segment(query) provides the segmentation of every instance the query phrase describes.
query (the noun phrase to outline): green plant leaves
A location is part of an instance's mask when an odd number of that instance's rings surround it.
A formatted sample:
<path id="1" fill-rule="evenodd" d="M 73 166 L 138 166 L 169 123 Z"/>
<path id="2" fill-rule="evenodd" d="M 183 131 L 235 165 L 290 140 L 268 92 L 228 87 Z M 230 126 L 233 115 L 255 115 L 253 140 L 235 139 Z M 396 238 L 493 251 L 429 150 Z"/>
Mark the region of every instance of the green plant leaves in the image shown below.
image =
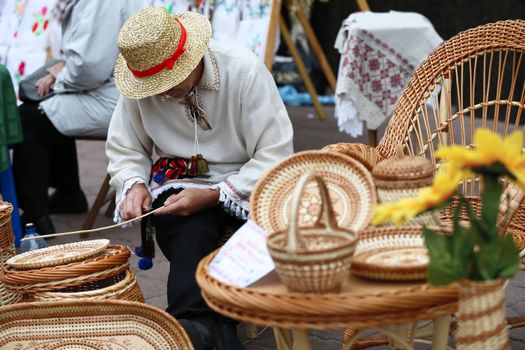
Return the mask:
<path id="1" fill-rule="evenodd" d="M 491 280 L 499 278 L 511 278 L 516 272 L 520 264 L 519 251 L 511 235 L 499 236 L 497 221 L 502 186 L 497 177 L 490 173 L 483 176 L 482 206 L 481 217 L 478 217 L 466 199 L 461 197 L 454 212 L 452 234 L 448 236 L 425 228 L 423 232 L 430 259 L 427 276 L 429 283 L 436 285 L 446 285 L 461 279 L 480 280 Z M 470 227 L 460 226 L 460 212 L 465 205 L 470 222 Z"/>
<path id="2" fill-rule="evenodd" d="M 429 253 L 430 260 L 427 275 L 428 281 L 434 285 L 446 285 L 458 280 L 465 278 L 467 274 L 469 265 L 469 258 L 472 253 L 472 241 L 470 236 L 462 229 L 449 236 L 424 228 L 423 232 L 425 240 Z"/>

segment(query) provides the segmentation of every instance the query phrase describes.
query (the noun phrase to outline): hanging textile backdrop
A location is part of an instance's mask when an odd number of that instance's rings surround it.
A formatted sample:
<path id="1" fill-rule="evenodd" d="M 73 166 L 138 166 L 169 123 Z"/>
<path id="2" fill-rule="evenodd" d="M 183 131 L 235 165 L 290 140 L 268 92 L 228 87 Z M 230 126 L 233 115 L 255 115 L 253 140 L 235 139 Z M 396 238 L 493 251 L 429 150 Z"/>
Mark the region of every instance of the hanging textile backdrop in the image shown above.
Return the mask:
<path id="1" fill-rule="evenodd" d="M 48 58 L 48 50 L 59 54 L 60 32 L 60 25 L 53 17 L 51 13 L 58 0 L 0 0 L 0 63 L 6 66 L 10 73 L 16 93 L 18 90 L 18 84 L 21 79 L 30 74 L 44 64 Z"/>
<path id="2" fill-rule="evenodd" d="M 6 66 L 9 71 L 18 96 L 18 85 L 19 81 L 39 68 L 50 58 L 60 58 L 61 15 L 57 13 L 57 6 L 62 8 L 66 0 L 0 0 L 0 63 Z M 227 41 L 249 49 L 257 55 L 260 59 L 264 60 L 271 14 L 272 0 L 151 0 L 149 5 L 164 7 L 171 13 L 187 11 L 196 11 L 208 17 L 212 24 L 214 39 Z"/>
<path id="3" fill-rule="evenodd" d="M 164 0 L 152 0 L 152 6 L 160 6 L 166 8 L 170 13 L 186 11 L 189 10 L 198 12 L 208 17 L 212 23 L 213 33 L 213 38 L 219 41 L 227 41 L 249 49 L 257 55 L 262 60 L 264 59 L 271 14 L 272 0 L 178 0 L 174 1 Z"/>

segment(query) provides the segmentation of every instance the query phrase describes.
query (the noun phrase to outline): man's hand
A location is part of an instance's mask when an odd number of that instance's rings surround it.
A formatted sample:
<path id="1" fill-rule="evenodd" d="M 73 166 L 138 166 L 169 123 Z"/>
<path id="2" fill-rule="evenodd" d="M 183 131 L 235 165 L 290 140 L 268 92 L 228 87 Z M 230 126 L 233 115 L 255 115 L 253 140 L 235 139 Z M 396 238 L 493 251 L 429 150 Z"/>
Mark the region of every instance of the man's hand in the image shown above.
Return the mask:
<path id="1" fill-rule="evenodd" d="M 55 79 L 52 75 L 48 74 L 36 81 L 35 88 L 36 86 L 38 96 L 44 96 L 48 94 L 51 90 L 53 87 L 55 80 Z"/>
<path id="2" fill-rule="evenodd" d="M 121 204 L 119 209 L 120 217 L 124 220 L 129 220 L 142 215 L 143 211 L 151 208 L 152 198 L 150 193 L 144 184 L 136 183 L 127 191 L 125 200 Z"/>
<path id="3" fill-rule="evenodd" d="M 158 210 L 154 215 L 163 215 L 168 214 L 186 216 L 193 214 L 207 208 L 215 206 L 218 203 L 220 190 L 216 189 L 202 189 L 188 188 L 190 189 L 185 189 L 179 193 L 171 196 L 165 201 L 163 209 Z"/>
<path id="4" fill-rule="evenodd" d="M 64 67 L 64 62 L 59 62 L 47 69 L 47 71 L 50 75 L 56 79 L 57 75 L 61 72 Z"/>

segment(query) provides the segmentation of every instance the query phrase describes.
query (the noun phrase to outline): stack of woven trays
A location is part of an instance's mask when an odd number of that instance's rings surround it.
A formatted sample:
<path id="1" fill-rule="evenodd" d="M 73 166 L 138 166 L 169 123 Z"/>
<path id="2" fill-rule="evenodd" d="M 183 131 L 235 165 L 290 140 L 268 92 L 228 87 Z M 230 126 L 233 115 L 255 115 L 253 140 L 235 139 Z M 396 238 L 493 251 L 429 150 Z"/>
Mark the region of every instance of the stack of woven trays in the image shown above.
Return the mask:
<path id="1" fill-rule="evenodd" d="M 134 274 L 130 268 L 129 262 L 130 250 L 125 246 L 109 244 L 109 240 L 101 239 L 53 246 L 17 255 L 6 261 L 6 265 L 0 273 L 0 282 L 4 284 L 7 289 L 18 294 L 23 302 L 32 301 L 58 301 L 68 299 L 115 299 L 144 302 L 143 296 Z"/>
<path id="2" fill-rule="evenodd" d="M 7 202 L 0 201 L 0 270 L 6 266 L 6 261 L 15 255 L 14 236 L 11 221 L 11 215 L 13 208 L 11 204 Z M 11 291 L 0 281 L 0 306 L 16 303 L 20 299 L 20 295 Z"/>
<path id="3" fill-rule="evenodd" d="M 406 156 L 399 154 L 393 157 L 382 161 L 375 165 L 372 170 L 372 174 L 380 203 L 394 203 L 404 199 L 418 197 L 419 190 L 424 187 L 431 186 L 434 178 L 434 165 L 427 159 L 422 157 Z M 419 224 L 426 225 L 431 225 L 436 223 L 431 213 L 425 213 L 411 220 L 407 225 L 415 225 Z"/>

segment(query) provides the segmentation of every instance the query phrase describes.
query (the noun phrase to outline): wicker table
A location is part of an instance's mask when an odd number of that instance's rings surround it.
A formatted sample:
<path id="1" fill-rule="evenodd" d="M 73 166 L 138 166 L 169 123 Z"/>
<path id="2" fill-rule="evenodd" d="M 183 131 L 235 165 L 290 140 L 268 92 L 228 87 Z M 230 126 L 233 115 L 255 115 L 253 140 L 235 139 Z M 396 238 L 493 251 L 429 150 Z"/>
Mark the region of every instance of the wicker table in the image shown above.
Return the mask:
<path id="1" fill-rule="evenodd" d="M 434 288 L 426 284 L 416 283 L 384 283 L 369 281 L 350 275 L 344 283 L 340 293 L 320 294 L 290 293 L 273 272 L 249 288 L 240 288 L 225 284 L 208 274 L 208 265 L 216 251 L 202 260 L 197 269 L 196 278 L 207 304 L 217 312 L 231 318 L 259 325 L 274 327 L 278 350 L 291 349 L 311 349 L 307 329 L 333 329 L 349 327 L 356 328 L 381 329 L 384 334 L 395 340 L 398 347 L 412 348 L 407 342 L 400 340 L 395 333 L 382 328 L 387 325 L 394 325 L 398 331 L 403 332 L 407 329 L 404 325 L 422 320 L 434 320 L 432 349 L 446 349 L 450 315 L 456 311 L 457 295 L 457 287 Z M 292 338 L 287 330 L 291 330 Z"/>

